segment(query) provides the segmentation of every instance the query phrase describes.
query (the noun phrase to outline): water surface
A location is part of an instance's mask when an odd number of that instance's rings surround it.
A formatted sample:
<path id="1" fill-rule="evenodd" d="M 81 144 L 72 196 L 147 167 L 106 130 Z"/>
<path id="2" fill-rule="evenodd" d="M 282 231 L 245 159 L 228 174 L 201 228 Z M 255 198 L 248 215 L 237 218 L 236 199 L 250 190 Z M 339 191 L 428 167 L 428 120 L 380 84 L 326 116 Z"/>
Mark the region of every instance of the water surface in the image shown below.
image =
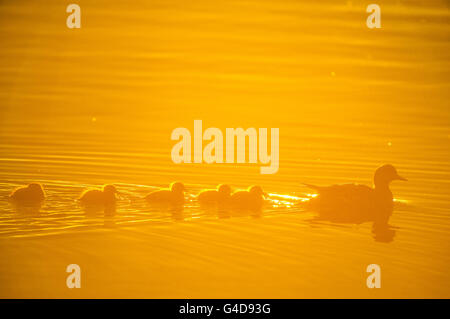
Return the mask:
<path id="1" fill-rule="evenodd" d="M 0 246 L 0 297 L 256 297 L 441 297 L 449 298 L 450 163 L 449 70 L 449 9 L 446 1 L 380 1 L 383 29 L 370 31 L 365 25 L 366 15 L 364 1 L 321 1 L 320 5 L 302 1 L 135 1 L 131 3 L 108 1 L 79 2 L 82 10 L 82 29 L 72 31 L 65 26 L 65 1 L 48 1 L 46 7 L 32 1 L 5 1 L 0 4 Z M 170 158 L 172 130 L 180 126 L 193 130 L 193 120 L 202 119 L 204 127 L 280 128 L 280 170 L 275 175 L 261 175 L 257 164 L 174 164 Z M 300 184 L 372 183 L 373 171 L 383 163 L 391 163 L 410 181 L 393 183 L 392 190 L 397 201 L 388 234 L 373 234 L 370 223 L 358 225 L 317 222 L 314 213 L 304 209 L 300 202 L 312 192 Z M 261 214 L 224 214 L 201 210 L 191 197 L 203 188 L 213 188 L 220 183 L 229 183 L 235 190 L 259 183 L 272 196 Z M 113 182 L 122 193 L 115 215 L 88 214 L 74 201 L 84 189 Z M 148 192 L 178 179 L 186 184 L 188 202 L 182 212 L 149 208 L 141 199 Z M 39 213 L 17 211 L 5 199 L 14 188 L 37 180 L 43 184 L 48 198 Z M 65 266 L 77 262 L 83 269 L 83 288 L 75 292 L 65 287 Z M 370 290 L 365 286 L 367 264 L 378 263 L 383 270 L 382 289 Z"/>

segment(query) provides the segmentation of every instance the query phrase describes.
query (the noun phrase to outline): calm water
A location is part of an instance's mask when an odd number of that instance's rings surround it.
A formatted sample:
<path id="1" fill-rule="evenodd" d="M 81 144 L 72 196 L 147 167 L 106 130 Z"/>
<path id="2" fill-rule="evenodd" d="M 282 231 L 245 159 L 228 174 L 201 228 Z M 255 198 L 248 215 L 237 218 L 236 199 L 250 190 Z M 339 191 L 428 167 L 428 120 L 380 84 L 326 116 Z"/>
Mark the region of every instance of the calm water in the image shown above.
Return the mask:
<path id="1" fill-rule="evenodd" d="M 31 1 L 5 1 L 0 4 L 0 248 L 4 257 L 0 263 L 0 297 L 58 296 L 105 297 L 449 297 L 450 179 L 449 55 L 450 15 L 446 1 L 381 1 L 383 30 L 369 30 L 365 25 L 365 2 L 329 1 L 320 6 L 299 1 L 231 1 L 216 3 L 209 1 L 139 1 L 124 5 L 113 1 L 80 2 L 83 28 L 73 31 L 65 27 L 65 1 L 52 1 L 45 7 Z M 188 127 L 193 133 L 193 119 L 202 119 L 204 127 L 280 128 L 280 169 L 276 175 L 260 175 L 258 165 L 172 164 L 170 132 L 177 127 Z M 350 225 L 314 221 L 314 214 L 305 210 L 300 203 L 311 192 L 300 183 L 324 185 L 355 182 L 371 185 L 374 170 L 383 163 L 393 163 L 409 181 L 393 183 L 391 188 L 397 201 L 388 236 L 372 235 L 370 224 Z M 191 197 L 203 188 L 213 188 L 219 183 L 229 183 L 235 190 L 257 183 L 272 195 L 261 215 L 223 215 L 199 209 Z M 84 189 L 113 182 L 122 193 L 115 216 L 85 213 L 74 201 Z M 174 180 L 184 181 L 188 189 L 188 202 L 181 213 L 147 207 L 141 197 L 157 187 L 165 187 Z M 94 284 L 76 295 L 68 295 L 48 271 L 72 263 L 75 257 L 96 275 Z M 37 180 L 44 185 L 48 198 L 39 213 L 17 212 L 5 199 L 14 188 Z M 383 270 L 383 288 L 375 292 L 365 289 L 366 265 L 379 262 Z M 140 271 L 149 271 L 145 279 L 139 278 Z M 26 281 L 35 283 L 39 288 L 28 288 Z M 113 274 L 117 280 L 114 284 L 106 278 Z"/>

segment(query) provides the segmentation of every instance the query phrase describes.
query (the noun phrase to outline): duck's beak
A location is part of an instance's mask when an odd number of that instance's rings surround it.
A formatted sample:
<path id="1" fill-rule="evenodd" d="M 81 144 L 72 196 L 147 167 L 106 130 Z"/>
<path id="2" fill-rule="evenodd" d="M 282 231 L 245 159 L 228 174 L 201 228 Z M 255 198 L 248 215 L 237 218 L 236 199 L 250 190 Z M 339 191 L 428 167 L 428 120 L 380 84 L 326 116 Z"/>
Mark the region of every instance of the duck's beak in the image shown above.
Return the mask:
<path id="1" fill-rule="evenodd" d="M 407 181 L 408 181 L 406 178 L 402 177 L 399 175 L 397 175 L 396 180 Z"/>
<path id="2" fill-rule="evenodd" d="M 269 197 L 268 193 L 264 192 L 263 191 L 263 195 L 265 198 Z"/>

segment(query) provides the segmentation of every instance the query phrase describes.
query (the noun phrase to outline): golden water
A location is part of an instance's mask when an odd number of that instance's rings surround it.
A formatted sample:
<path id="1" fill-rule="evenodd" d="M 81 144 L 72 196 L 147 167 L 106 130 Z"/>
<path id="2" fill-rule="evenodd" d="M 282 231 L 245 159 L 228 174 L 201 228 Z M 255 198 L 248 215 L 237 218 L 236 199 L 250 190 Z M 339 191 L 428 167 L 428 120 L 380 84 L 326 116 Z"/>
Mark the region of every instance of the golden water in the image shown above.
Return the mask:
<path id="1" fill-rule="evenodd" d="M 0 12 L 0 297 L 236 297 L 298 298 L 303 297 L 449 297 L 450 179 L 449 55 L 450 15 L 447 1 L 377 1 L 382 10 L 382 29 L 372 31 L 366 27 L 365 1 L 201 1 L 78 1 L 82 11 L 82 28 L 72 30 L 65 27 L 67 1 L 52 1 L 44 6 L 35 1 L 1 1 Z M 276 175 L 260 175 L 259 165 L 241 164 L 172 164 L 170 132 L 179 126 L 193 130 L 193 119 L 202 119 L 204 127 L 280 128 L 280 169 Z M 391 163 L 410 181 L 392 183 L 392 190 L 397 200 L 388 239 L 372 235 L 370 224 L 350 225 L 314 221 L 314 214 L 296 204 L 310 192 L 301 183 L 324 185 L 355 182 L 371 185 L 374 170 L 383 163 Z M 148 208 L 140 198 L 156 187 L 166 186 L 175 179 L 186 183 L 189 198 L 203 188 L 212 188 L 219 183 L 229 183 L 235 189 L 258 183 L 273 196 L 260 216 L 242 215 L 223 216 L 201 210 L 190 200 L 181 213 Z M 115 216 L 87 215 L 74 201 L 86 187 L 97 186 L 113 182 L 122 194 Z M 14 188 L 34 181 L 44 184 L 48 200 L 39 213 L 17 212 L 5 199 Z M 65 286 L 65 267 L 74 262 L 82 268 L 82 288 L 70 290 Z M 382 266 L 382 289 L 366 288 L 366 266 L 373 263 Z M 278 203 L 276 195 L 290 195 Z"/>

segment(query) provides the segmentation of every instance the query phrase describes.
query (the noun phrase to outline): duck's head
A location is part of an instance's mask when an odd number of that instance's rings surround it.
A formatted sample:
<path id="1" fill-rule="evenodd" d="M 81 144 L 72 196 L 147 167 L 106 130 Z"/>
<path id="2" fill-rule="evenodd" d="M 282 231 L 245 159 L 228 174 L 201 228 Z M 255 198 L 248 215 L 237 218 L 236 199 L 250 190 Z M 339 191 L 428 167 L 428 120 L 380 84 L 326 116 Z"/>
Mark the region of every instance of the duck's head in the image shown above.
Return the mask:
<path id="1" fill-rule="evenodd" d="M 252 186 L 250 187 L 249 187 L 248 191 L 250 192 L 248 193 L 254 194 L 258 196 L 267 196 L 267 193 L 264 192 L 261 186 Z"/>
<path id="2" fill-rule="evenodd" d="M 230 196 L 232 191 L 230 186 L 226 184 L 221 184 L 217 187 L 219 194 L 220 194 L 224 196 Z"/>
<path id="3" fill-rule="evenodd" d="M 374 178 L 374 182 L 375 186 L 388 186 L 391 181 L 398 180 L 407 181 L 407 179 L 400 176 L 394 166 L 390 165 L 389 163 L 378 168 L 375 173 Z"/>
<path id="4" fill-rule="evenodd" d="M 29 190 L 37 194 L 44 196 L 44 191 L 42 185 L 39 183 L 30 183 L 27 187 Z"/>
<path id="5" fill-rule="evenodd" d="M 37 191 L 43 191 L 43 188 L 41 184 L 37 183 L 31 183 L 27 186 L 30 190 Z"/>
<path id="6" fill-rule="evenodd" d="M 185 189 L 184 184 L 180 182 L 175 182 L 171 184 L 170 189 L 172 192 L 177 193 L 183 193 L 183 192 Z"/>
<path id="7" fill-rule="evenodd" d="M 105 185 L 103 188 L 103 192 L 108 195 L 113 195 L 117 193 L 118 193 L 116 187 L 113 185 Z"/>

